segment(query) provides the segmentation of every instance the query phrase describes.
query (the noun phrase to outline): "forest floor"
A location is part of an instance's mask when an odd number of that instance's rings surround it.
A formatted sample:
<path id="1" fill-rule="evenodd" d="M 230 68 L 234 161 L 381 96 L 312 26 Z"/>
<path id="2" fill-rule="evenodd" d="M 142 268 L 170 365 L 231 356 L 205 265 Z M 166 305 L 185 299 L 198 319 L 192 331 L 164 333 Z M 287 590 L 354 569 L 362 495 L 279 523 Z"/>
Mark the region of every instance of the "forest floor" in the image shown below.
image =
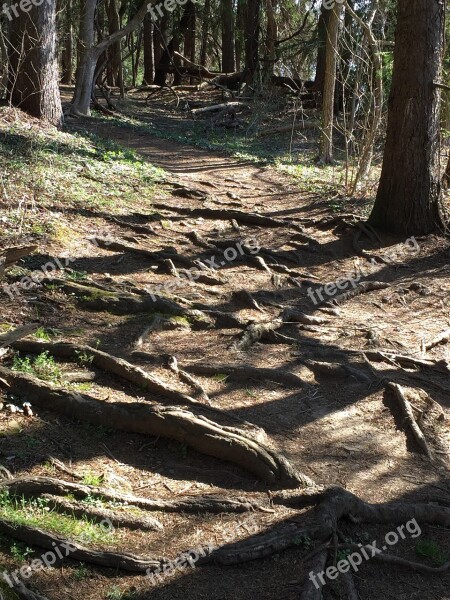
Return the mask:
<path id="1" fill-rule="evenodd" d="M 371 199 L 345 199 L 310 161 L 308 168 L 316 180 L 296 179 L 292 171 L 258 157 L 196 146 L 173 139 L 180 116 L 154 108 L 152 124 L 166 135 L 158 138 L 144 125 L 119 123 L 102 117 L 68 124 L 65 133 L 56 133 L 7 110 L 0 112 L 0 150 L 2 162 L 1 245 L 37 244 L 38 250 L 7 271 L 6 284 L 12 285 L 56 258 L 71 266 L 56 273 L 57 281 L 14 291 L 1 289 L 2 329 L 35 321 L 40 325 L 33 338 L 44 345 L 59 341 L 85 344 L 130 361 L 198 401 L 264 430 L 268 440 L 297 469 L 321 485 L 339 485 L 369 502 L 437 502 L 449 507 L 450 384 L 448 370 L 450 343 L 440 343 L 427 351 L 426 345 L 450 327 L 450 249 L 448 239 L 437 236 L 409 239 L 379 235 L 361 225 Z M 0 412 L 0 464 L 14 475 L 50 476 L 154 499 L 176 500 L 187 495 L 237 496 L 263 503 L 271 487 L 231 462 L 198 453 L 183 442 L 119 431 L 36 406 L 32 396 L 16 396 L 3 387 L 3 408 Z M 305 535 L 295 547 L 233 566 L 213 564 L 166 573 L 156 585 L 146 576 L 69 560 L 54 569 L 36 572 L 26 583 L 50 599 L 180 599 L 187 597 L 224 600 L 299 598 L 312 564 L 306 559 L 315 542 Z M 250 538 L 284 523 L 297 523 L 300 512 L 281 505 L 247 514 L 191 514 L 163 511 L 151 513 L 164 525 L 161 531 L 141 531 L 118 527 L 108 536 L 87 521 L 53 516 L 45 500 L 16 503 L 0 495 L 0 518 L 29 523 L 76 540 L 87 531 L 97 548 L 172 559 L 185 550 Z M 90 356 L 81 355 L 78 367 L 43 352 L 34 355 L 15 349 L 2 354 L 1 364 L 106 403 L 162 401 L 153 394 L 94 367 Z M 450 572 L 432 575 L 368 559 L 353 576 L 358 598 L 449 600 Z M 420 535 L 408 535 L 388 552 L 436 568 L 450 559 L 449 530 L 437 525 L 422 525 Z M 184 307 L 233 317 L 235 326 L 199 328 L 196 320 L 158 310 L 114 310 L 112 295 L 125 294 L 140 298 L 147 293 L 164 296 Z M 422 454 L 392 394 L 386 388 L 387 381 L 402 384 L 425 434 L 433 460 Z M 8 572 L 42 554 L 42 550 L 1 535 L 0 563 Z M 342 538 L 353 543 L 380 542 L 395 526 L 342 522 Z M 344 293 L 362 281 L 382 282 L 379 288 L 335 302 L 336 287 L 324 289 L 325 284 L 352 278 Z M 346 577 L 340 577 L 324 586 L 323 598 L 351 598 Z M 251 322 L 277 324 L 246 345 L 238 343 Z M 214 266 L 193 282 L 179 273 L 197 259 Z M 197 379 L 193 385 L 167 367 L 172 356 Z M 304 322 L 277 318 L 288 308 L 302 313 Z M 68 383 L 67 373 L 81 370 L 95 378 Z M 20 406 L 29 400 L 34 416 L 12 411 L 8 404 Z M 287 385 L 278 371 L 298 376 L 298 383 Z M 238 373 L 236 367 L 254 367 L 273 370 Z M 400 359 L 405 355 L 431 364 L 408 364 Z M 164 252 L 163 262 L 138 251 Z M 76 475 L 67 475 L 56 458 Z"/>

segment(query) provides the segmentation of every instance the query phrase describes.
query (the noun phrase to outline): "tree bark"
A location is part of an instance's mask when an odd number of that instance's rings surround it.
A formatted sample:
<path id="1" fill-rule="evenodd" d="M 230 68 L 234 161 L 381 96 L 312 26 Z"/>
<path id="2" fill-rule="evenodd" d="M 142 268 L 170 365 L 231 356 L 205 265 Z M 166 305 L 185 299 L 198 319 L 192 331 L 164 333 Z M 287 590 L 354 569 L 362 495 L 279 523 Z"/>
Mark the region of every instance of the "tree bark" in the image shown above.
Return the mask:
<path id="1" fill-rule="evenodd" d="M 235 55 L 234 32 L 234 21 L 233 0 L 221 0 L 222 34 L 222 72 L 227 73 L 233 73 L 235 70 Z"/>
<path id="2" fill-rule="evenodd" d="M 440 90 L 433 84 L 440 80 L 444 45 L 444 4 L 439 0 L 399 0 L 395 41 L 393 78 L 389 101 L 388 128 L 381 177 L 376 200 L 368 222 L 384 230 L 407 235 L 432 233 L 443 227 L 443 215 L 439 166 L 439 124 Z"/>
<path id="3" fill-rule="evenodd" d="M 19 10 L 17 17 L 13 18 L 10 31 L 8 96 L 12 104 L 20 108 L 32 116 L 46 120 L 59 127 L 62 125 L 62 109 L 58 85 L 58 66 L 56 46 L 56 0 L 47 0 L 39 6 L 33 5 L 29 11 Z"/>
<path id="4" fill-rule="evenodd" d="M 144 68 L 143 85 L 149 85 L 153 83 L 154 73 L 154 23 L 148 14 L 144 20 L 143 46 L 144 48 Z"/>
<path id="5" fill-rule="evenodd" d="M 244 8 L 244 28 L 245 66 L 245 73 L 244 80 L 248 83 L 252 82 L 258 67 L 259 45 L 260 21 L 260 0 L 248 0 Z"/>
<path id="6" fill-rule="evenodd" d="M 330 14 L 328 21 L 326 52 L 326 62 L 324 86 L 323 101 L 323 129 L 321 147 L 321 161 L 326 164 L 332 163 L 333 159 L 333 130 L 334 100 L 336 84 L 336 76 L 337 54 L 338 36 L 340 16 L 342 7 L 340 4 L 336 4 L 333 8 L 329 10 Z"/>
<path id="7" fill-rule="evenodd" d="M 109 47 L 134 30 L 141 24 L 147 13 L 148 2 L 146 1 L 141 5 L 135 15 L 128 23 L 125 27 L 109 36 L 96 45 L 94 45 L 94 19 L 97 0 L 86 0 L 84 7 L 84 16 L 82 20 L 80 37 L 82 45 L 82 54 L 77 72 L 75 91 L 70 113 L 75 116 L 90 116 L 90 105 L 95 73 L 97 62 L 102 53 L 106 51 Z"/>

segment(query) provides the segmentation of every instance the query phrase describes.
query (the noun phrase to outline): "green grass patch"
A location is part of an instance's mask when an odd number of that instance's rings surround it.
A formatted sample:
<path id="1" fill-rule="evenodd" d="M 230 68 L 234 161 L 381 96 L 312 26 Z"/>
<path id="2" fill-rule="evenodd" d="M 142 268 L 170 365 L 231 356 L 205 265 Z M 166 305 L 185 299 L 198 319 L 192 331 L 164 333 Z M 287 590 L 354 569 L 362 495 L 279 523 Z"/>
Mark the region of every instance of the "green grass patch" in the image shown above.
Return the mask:
<path id="1" fill-rule="evenodd" d="M 50 508 L 47 500 L 43 498 L 27 499 L 22 496 L 11 495 L 8 490 L 0 490 L 0 518 L 4 519 L 15 525 L 24 525 L 41 528 L 70 539 L 84 542 L 88 541 L 94 543 L 113 543 L 115 538 L 114 532 L 107 532 L 101 527 L 87 518 L 78 519 L 74 517 L 57 513 Z M 27 550 L 20 549 L 16 552 L 23 553 Z"/>

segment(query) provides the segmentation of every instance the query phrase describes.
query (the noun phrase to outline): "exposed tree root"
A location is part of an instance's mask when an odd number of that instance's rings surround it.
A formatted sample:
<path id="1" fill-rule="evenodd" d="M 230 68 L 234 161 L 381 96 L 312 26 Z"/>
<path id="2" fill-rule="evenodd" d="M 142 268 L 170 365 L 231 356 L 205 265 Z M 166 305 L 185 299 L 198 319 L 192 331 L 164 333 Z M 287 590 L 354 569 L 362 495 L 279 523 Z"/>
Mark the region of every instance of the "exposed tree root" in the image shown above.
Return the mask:
<path id="1" fill-rule="evenodd" d="M 226 418 L 255 429 L 251 424 L 232 414 L 228 415 L 219 409 L 206 406 L 194 398 L 177 390 L 164 382 L 156 376 L 148 373 L 139 367 L 130 363 L 124 359 L 113 356 L 107 353 L 86 345 L 78 345 L 67 342 L 54 343 L 50 342 L 21 340 L 12 345 L 16 350 L 37 354 L 47 351 L 57 357 L 68 360 L 78 361 L 81 355 L 87 357 L 91 364 L 104 371 L 117 376 L 149 392 L 157 395 L 159 400 L 166 398 L 175 403 L 182 406 L 195 406 L 204 410 L 208 415 L 217 418 Z"/>
<path id="2" fill-rule="evenodd" d="M 89 396 L 49 387 L 35 378 L 0 367 L 0 374 L 9 384 L 13 393 L 33 400 L 33 404 L 49 410 L 54 410 L 69 417 L 123 431 L 147 435 L 164 437 L 182 442 L 202 453 L 232 462 L 251 472 L 263 481 L 279 487 L 295 487 L 299 485 L 311 485 L 311 480 L 294 469 L 284 457 L 262 442 L 255 439 L 255 429 L 252 437 L 243 431 L 211 421 L 203 416 L 197 416 L 186 410 L 174 407 L 152 406 L 138 402 L 121 403 L 113 402 L 106 403 Z M 205 406 L 203 410 L 215 410 Z M 218 416 L 219 410 L 213 413 Z"/>
<path id="3" fill-rule="evenodd" d="M 38 354 L 46 351 L 56 357 L 68 360 L 78 361 L 80 356 L 86 356 L 92 365 L 117 376 L 143 389 L 169 399 L 174 402 L 185 405 L 198 403 L 194 399 L 171 387 L 155 376 L 132 364 L 125 360 L 86 345 L 79 345 L 68 342 L 50 342 L 21 340 L 12 344 L 16 350 Z"/>
<path id="4" fill-rule="evenodd" d="M 7 268 L 13 265 L 21 259 L 35 251 L 38 247 L 35 245 L 29 245 L 25 246 L 20 246 L 5 248 L 0 251 L 0 258 L 5 260 L 3 262 L 3 267 Z"/>
<path id="5" fill-rule="evenodd" d="M 32 323 L 20 326 L 9 332 L 4 334 L 0 334 L 0 347 L 7 346 L 14 342 L 23 338 L 35 332 L 39 327 L 39 323 Z"/>
<path id="6" fill-rule="evenodd" d="M 267 323 L 253 323 L 248 326 L 239 340 L 234 343 L 233 348 L 239 351 L 246 351 L 250 349 L 253 344 L 257 342 L 265 335 L 271 333 L 280 328 L 283 324 L 282 319 L 276 319 Z"/>
<path id="7" fill-rule="evenodd" d="M 433 348 L 438 345 L 448 343 L 450 340 L 450 329 L 448 329 L 440 334 L 430 342 L 425 345 L 425 348 L 427 351 Z"/>
<path id="8" fill-rule="evenodd" d="M 283 323 L 292 322 L 310 325 L 317 325 L 329 323 L 329 319 L 305 314 L 295 309 L 288 308 L 283 311 L 282 315 Z"/>
<path id="9" fill-rule="evenodd" d="M 131 530 L 138 529 L 146 531 L 155 531 L 164 529 L 162 525 L 156 518 L 148 516 L 138 516 L 129 512 L 120 512 L 105 508 L 101 508 L 72 500 L 70 501 L 61 497 L 48 494 L 42 494 L 41 498 L 45 498 L 48 502 L 50 507 L 59 512 L 66 514 L 71 514 L 82 519 L 86 517 L 95 522 L 100 522 L 107 519 L 112 523 L 114 527 L 126 527 Z"/>
<path id="10" fill-rule="evenodd" d="M 149 234 L 154 235 L 158 234 L 152 226 L 138 224 L 123 220 L 113 216 L 109 216 L 108 219 L 123 228 L 127 228 L 138 233 L 149 235 Z"/>
<path id="11" fill-rule="evenodd" d="M 210 400 L 206 392 L 198 380 L 197 380 L 188 373 L 178 367 L 178 363 L 176 357 L 172 356 L 169 358 L 168 365 L 171 371 L 175 373 L 179 377 L 182 382 L 186 383 L 192 387 L 197 395 L 204 401 L 210 404 Z"/>
<path id="12" fill-rule="evenodd" d="M 265 508 L 258 503 L 242 498 L 233 498 L 210 495 L 196 496 L 186 496 L 180 497 L 175 500 L 150 499 L 122 493 L 112 490 L 66 481 L 44 476 L 30 477 L 25 476 L 0 481 L 0 486 L 9 490 L 11 494 L 19 496 L 32 497 L 48 494 L 55 496 L 70 495 L 82 499 L 94 495 L 111 502 L 120 502 L 128 506 L 134 506 L 147 511 L 179 512 L 192 513 L 242 513 Z"/>
<path id="13" fill-rule="evenodd" d="M 165 204 L 156 203 L 154 208 L 168 210 L 192 218 L 196 218 L 200 217 L 209 219 L 226 220 L 235 220 L 240 224 L 261 226 L 262 227 L 285 227 L 291 225 L 287 221 L 266 216 L 254 213 L 230 209 L 194 208 L 190 208 L 175 206 L 169 206 Z"/>
<path id="14" fill-rule="evenodd" d="M 349 365 L 336 363 L 322 362 L 311 360 L 304 360 L 303 363 L 315 373 L 317 373 L 335 378 L 338 377 L 353 378 L 361 382 L 370 382 L 372 378 L 361 370 Z"/>
<path id="15" fill-rule="evenodd" d="M 446 572 L 450 569 L 450 560 L 438 567 L 434 567 L 424 564 L 404 559 L 398 556 L 387 554 L 383 552 L 382 554 L 378 554 L 372 557 L 374 560 L 404 567 L 421 573 L 438 574 Z M 339 545 L 339 549 L 347 549 L 359 552 L 362 549 L 356 544 L 344 543 Z"/>
<path id="16" fill-rule="evenodd" d="M 398 384 L 391 382 L 387 384 L 387 389 L 393 392 L 396 399 L 400 407 L 406 422 L 408 425 L 415 439 L 419 446 L 428 457 L 431 460 L 433 460 L 433 455 L 423 433 L 420 428 L 415 419 L 411 405 L 406 398 L 402 387 Z"/>
<path id="17" fill-rule="evenodd" d="M 16 581 L 10 581 L 15 584 L 12 590 L 8 582 L 8 588 L 2 588 L 1 582 L 4 581 L 6 585 L 6 581 L 0 572 L 0 599 L 8 600 L 10 598 L 18 598 L 21 600 L 48 600 L 48 598 L 44 596 L 39 593 L 33 591 L 26 587 L 19 579 Z M 14 596 L 8 595 L 2 595 L 2 591 L 6 590 L 10 590 L 10 592 L 13 592 Z"/>
<path id="18" fill-rule="evenodd" d="M 129 245 L 119 241 L 113 241 L 107 238 L 98 237 L 89 238 L 94 245 L 105 250 L 116 252 L 121 252 L 134 254 L 151 260 L 156 263 L 160 263 L 166 259 L 170 259 L 182 266 L 190 268 L 196 267 L 192 260 L 177 253 L 175 249 L 170 249 L 170 251 L 165 251 L 161 250 L 157 251 L 151 251 L 147 249 Z"/>
<path id="19" fill-rule="evenodd" d="M 92 550 L 74 541 L 70 541 L 57 535 L 46 532 L 38 528 L 21 525 L 16 525 L 2 519 L 0 519 L 0 533 L 29 544 L 42 547 L 53 552 L 55 551 L 55 545 L 60 548 L 63 555 L 67 552 L 69 557 L 76 560 L 105 567 L 118 569 L 138 573 L 144 573 L 149 569 L 153 571 L 161 567 L 165 562 L 160 559 L 148 559 L 135 556 L 131 554 L 101 551 Z"/>
<path id="20" fill-rule="evenodd" d="M 97 287 L 56 279 L 43 282 L 49 285 L 56 285 L 66 293 L 75 295 L 79 302 L 88 309 L 109 312 L 113 314 L 124 315 L 144 313 L 153 313 L 157 312 L 169 315 L 184 317 L 192 322 L 194 328 L 205 329 L 212 326 L 212 322 L 201 312 L 183 307 L 173 300 L 154 294 L 141 295 L 104 290 Z"/>
<path id="21" fill-rule="evenodd" d="M 226 375 L 227 379 L 236 380 L 245 380 L 254 379 L 260 382 L 265 380 L 278 382 L 286 386 L 300 387 L 304 387 L 305 383 L 298 375 L 282 369 L 274 368 L 260 368 L 248 366 L 240 366 L 217 364 L 219 365 L 208 365 L 200 364 L 189 364 L 185 366 L 185 369 L 199 375 L 212 376 L 220 374 Z"/>
<path id="22" fill-rule="evenodd" d="M 444 360 L 437 361 L 430 359 L 420 359 L 406 355 L 395 354 L 393 353 L 381 351 L 364 351 L 367 358 L 374 361 L 385 362 L 389 362 L 395 366 L 400 365 L 407 368 L 431 368 L 448 375 L 450 372 L 449 364 Z"/>
<path id="23" fill-rule="evenodd" d="M 333 304 L 338 305 L 343 303 L 350 299 L 362 294 L 367 293 L 371 291 L 382 290 L 390 287 L 390 284 L 384 282 L 372 281 L 365 281 L 359 283 L 352 289 L 336 296 L 325 304 Z"/>

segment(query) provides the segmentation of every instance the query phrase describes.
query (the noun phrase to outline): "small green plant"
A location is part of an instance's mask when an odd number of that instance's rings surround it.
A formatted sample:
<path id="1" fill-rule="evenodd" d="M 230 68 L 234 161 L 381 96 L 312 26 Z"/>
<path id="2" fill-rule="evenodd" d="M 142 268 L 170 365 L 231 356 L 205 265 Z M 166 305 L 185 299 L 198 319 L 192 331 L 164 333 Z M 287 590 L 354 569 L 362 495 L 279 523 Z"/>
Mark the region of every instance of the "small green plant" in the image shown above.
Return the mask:
<path id="1" fill-rule="evenodd" d="M 82 482 L 86 485 L 96 486 L 100 486 L 103 482 L 104 480 L 104 476 L 102 475 L 97 475 L 93 473 L 86 473 L 83 477 L 83 478 Z"/>
<path id="2" fill-rule="evenodd" d="M 251 398 L 256 398 L 257 396 L 256 392 L 253 390 L 249 388 L 248 387 L 245 391 L 246 396 L 253 397 Z"/>
<path id="3" fill-rule="evenodd" d="M 67 277 L 70 280 L 75 281 L 79 281 L 86 280 L 87 278 L 87 272 L 83 271 L 70 270 L 72 271 L 68 272 Z"/>
<path id="4" fill-rule="evenodd" d="M 229 375 L 221 373 L 216 373 L 212 378 L 216 381 L 220 383 L 226 382 L 227 378 L 228 380 Z"/>
<path id="5" fill-rule="evenodd" d="M 123 593 L 118 586 L 113 586 L 107 593 L 105 597 L 108 600 L 123 600 L 126 598 L 131 598 L 130 594 L 126 596 L 124 591 Z"/>
<path id="6" fill-rule="evenodd" d="M 85 563 L 81 563 L 73 572 L 73 576 L 76 581 L 81 581 L 85 579 L 89 576 L 89 572 L 88 568 L 83 564 Z"/>
<path id="7" fill-rule="evenodd" d="M 21 358 L 16 354 L 13 359 L 12 370 L 36 376 L 40 379 L 56 383 L 60 381 L 62 377 L 62 373 L 61 369 L 49 352 L 45 351 L 32 360 L 30 357 Z"/>
<path id="8" fill-rule="evenodd" d="M 76 351 L 77 358 L 81 365 L 91 365 L 94 359 L 94 356 L 84 351 Z"/>
<path id="9" fill-rule="evenodd" d="M 22 562 L 26 562 L 28 556 L 33 555 L 33 549 L 28 547 L 21 543 L 14 542 L 11 546 L 10 549 L 12 555 L 17 561 Z"/>
<path id="10" fill-rule="evenodd" d="M 416 545 L 415 549 L 417 554 L 427 558 L 434 562 L 436 565 L 441 566 L 448 560 L 449 554 L 443 551 L 434 541 L 426 540 L 420 540 Z"/>
<path id="11" fill-rule="evenodd" d="M 40 340 L 45 341 L 50 341 L 51 337 L 50 333 L 42 327 L 40 327 L 34 334 L 35 337 Z"/>

